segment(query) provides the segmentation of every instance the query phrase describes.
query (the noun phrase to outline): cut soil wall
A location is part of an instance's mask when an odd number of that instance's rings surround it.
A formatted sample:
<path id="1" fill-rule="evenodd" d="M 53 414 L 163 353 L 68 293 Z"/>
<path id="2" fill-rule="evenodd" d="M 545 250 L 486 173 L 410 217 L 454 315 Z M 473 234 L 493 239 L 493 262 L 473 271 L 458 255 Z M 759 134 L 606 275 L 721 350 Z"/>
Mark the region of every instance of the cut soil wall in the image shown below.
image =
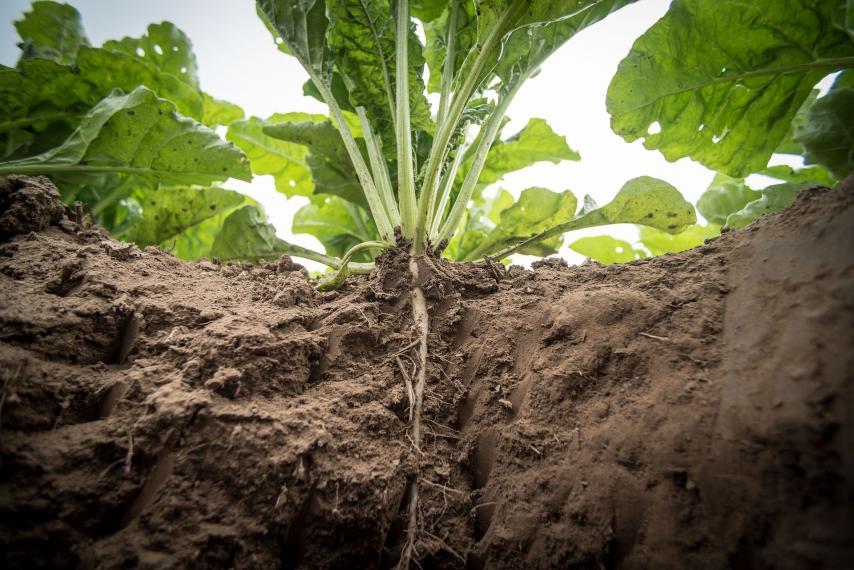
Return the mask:
<path id="1" fill-rule="evenodd" d="M 392 568 L 405 538 L 404 494 L 418 473 L 420 510 L 416 559 L 422 568 L 845 568 L 854 558 L 852 462 L 854 458 L 854 191 L 851 180 L 837 188 L 805 191 L 791 208 L 688 252 L 609 267 L 542 261 L 531 271 L 420 260 L 421 285 L 429 302 L 431 325 L 422 450 L 415 451 L 407 439 L 408 405 L 403 378 L 412 371 L 416 337 L 409 308 L 408 256 L 400 250 L 384 253 L 371 277 L 353 278 L 337 293 L 318 293 L 290 259 L 257 267 L 182 262 L 152 247 L 141 251 L 64 217 L 47 179 L 11 177 L 0 188 L 0 565 L 7 568 Z"/>

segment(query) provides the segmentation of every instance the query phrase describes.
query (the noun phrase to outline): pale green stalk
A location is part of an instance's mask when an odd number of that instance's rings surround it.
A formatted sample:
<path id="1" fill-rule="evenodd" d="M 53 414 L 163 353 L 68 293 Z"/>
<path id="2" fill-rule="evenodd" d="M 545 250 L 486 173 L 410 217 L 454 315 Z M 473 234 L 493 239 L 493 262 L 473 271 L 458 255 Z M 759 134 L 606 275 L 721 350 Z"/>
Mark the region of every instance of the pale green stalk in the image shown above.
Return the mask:
<path id="1" fill-rule="evenodd" d="M 341 259 L 338 268 L 338 272 L 332 277 L 319 285 L 317 289 L 324 290 L 334 290 L 339 288 L 350 274 L 356 273 L 354 265 L 369 265 L 367 264 L 358 264 L 350 263 L 350 260 L 355 254 L 368 249 L 386 249 L 394 247 L 394 244 L 381 241 L 368 241 L 356 245 L 350 248 Z"/>
<path id="2" fill-rule="evenodd" d="M 405 236 L 411 236 L 416 226 L 416 197 L 414 185 L 414 180 L 410 125 L 409 85 L 408 80 L 408 37 L 410 21 L 408 0 L 398 0 L 397 4 L 396 49 L 396 107 L 397 115 L 396 126 L 398 181 L 398 197 L 400 205 L 401 228 Z"/>
<path id="3" fill-rule="evenodd" d="M 448 116 L 439 127 L 427 164 L 421 195 L 413 245 L 416 251 L 423 250 L 423 242 L 426 236 L 425 228 L 434 209 L 438 182 L 450 141 L 456 126 L 471 95 L 476 87 L 489 58 L 494 56 L 493 50 L 497 48 L 505 23 L 520 8 L 526 4 L 520 0 L 515 0 L 495 23 L 483 43 L 471 69 L 467 71 L 467 76 L 459 90 L 455 93 Z"/>
<path id="4" fill-rule="evenodd" d="M 438 242 L 450 239 L 460 222 L 467 208 L 468 202 L 476 186 L 486 161 L 489 152 L 501 126 L 508 107 L 524 81 L 524 76 L 515 84 L 511 90 L 502 96 L 498 105 L 483 127 L 473 158 L 471 166 L 467 172 L 459 193 L 444 224 L 437 238 Z"/>
<path id="5" fill-rule="evenodd" d="M 310 66 L 304 65 L 317 89 L 328 106 L 353 164 L 373 218 L 383 239 L 392 240 L 394 235 L 393 228 L 387 215 L 375 183 L 344 117 L 342 112 L 329 88 L 314 71 Z"/>
<path id="6" fill-rule="evenodd" d="M 391 223 L 395 227 L 401 224 L 397 203 L 394 197 L 391 181 L 386 162 L 382 152 L 382 144 L 379 138 L 374 133 L 363 107 L 359 106 L 356 110 L 364 134 L 374 179 L 379 189 L 382 201 Z"/>
<path id="7" fill-rule="evenodd" d="M 436 239 L 438 235 L 450 197 L 456 177 L 458 171 L 465 158 L 468 149 L 461 146 L 458 150 L 450 167 L 446 173 L 443 182 L 443 189 L 440 200 L 433 217 L 429 236 L 432 241 L 437 244 Z"/>
<path id="8" fill-rule="evenodd" d="M 451 0 L 451 10 L 448 21 L 447 26 L 445 58 L 441 80 L 441 87 L 440 102 L 437 117 L 437 122 L 440 126 L 446 119 L 451 92 L 456 55 L 456 36 L 457 18 L 459 6 L 459 0 Z"/>

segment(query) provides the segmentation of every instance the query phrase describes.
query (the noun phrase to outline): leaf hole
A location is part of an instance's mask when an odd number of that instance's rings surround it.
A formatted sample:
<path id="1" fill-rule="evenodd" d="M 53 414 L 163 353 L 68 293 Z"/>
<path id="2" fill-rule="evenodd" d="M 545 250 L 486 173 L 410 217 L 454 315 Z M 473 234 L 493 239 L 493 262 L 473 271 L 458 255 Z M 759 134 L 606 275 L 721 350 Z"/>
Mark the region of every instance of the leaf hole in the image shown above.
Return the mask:
<path id="1" fill-rule="evenodd" d="M 186 66 L 182 66 L 180 69 L 180 72 L 184 74 L 188 73 L 187 72 L 187 68 Z"/>
<path id="2" fill-rule="evenodd" d="M 661 126 L 659 122 L 655 120 L 649 127 L 647 133 L 651 135 L 653 135 L 657 134 L 661 132 Z"/>
<path id="3" fill-rule="evenodd" d="M 294 180 L 290 180 L 289 183 L 288 183 L 291 188 L 293 188 L 297 185 L 296 184 Z"/>
<path id="4" fill-rule="evenodd" d="M 139 47 L 137 48 L 136 49 L 136 54 L 140 57 L 145 57 L 145 51 L 143 48 Z"/>
<path id="5" fill-rule="evenodd" d="M 163 51 L 160 45 L 156 44 L 153 47 L 154 52 L 159 55 L 163 55 Z"/>

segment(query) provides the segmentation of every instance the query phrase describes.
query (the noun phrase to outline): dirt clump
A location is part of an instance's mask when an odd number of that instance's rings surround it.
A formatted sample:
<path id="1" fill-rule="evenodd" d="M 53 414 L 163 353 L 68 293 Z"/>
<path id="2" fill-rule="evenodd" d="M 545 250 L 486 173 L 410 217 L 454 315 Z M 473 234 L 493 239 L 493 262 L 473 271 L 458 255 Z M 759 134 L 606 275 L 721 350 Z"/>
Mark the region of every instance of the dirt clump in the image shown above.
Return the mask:
<path id="1" fill-rule="evenodd" d="M 45 180 L 20 177 L 0 188 L 0 284 L 0 522 L 0 564 L 8 568 L 196 567 L 205 568 L 387 568 L 395 565 L 405 539 L 407 486 L 418 477 L 420 508 L 415 560 L 424 568 L 841 568 L 854 557 L 851 411 L 854 332 L 854 198 L 851 185 L 805 191 L 789 209 L 684 253 L 608 267 L 593 263 L 575 267 L 548 260 L 532 271 L 488 265 L 454 265 L 432 258 L 418 259 L 420 281 L 430 312 L 429 356 L 420 453 L 407 440 L 409 411 L 404 379 L 413 369 L 415 333 L 409 308 L 408 256 L 398 249 L 384 254 L 370 277 L 353 278 L 337 293 L 316 293 L 303 269 L 288 259 L 255 267 L 182 262 L 153 247 L 141 251 L 64 220 L 58 200 L 15 198 L 44 195 Z"/>

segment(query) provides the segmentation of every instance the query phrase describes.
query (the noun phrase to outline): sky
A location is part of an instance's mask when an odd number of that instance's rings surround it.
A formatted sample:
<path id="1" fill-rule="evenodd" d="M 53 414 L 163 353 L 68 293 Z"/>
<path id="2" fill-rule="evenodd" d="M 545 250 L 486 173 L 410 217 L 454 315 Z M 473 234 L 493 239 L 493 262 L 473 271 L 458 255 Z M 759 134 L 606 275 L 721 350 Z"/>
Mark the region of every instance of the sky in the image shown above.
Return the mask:
<path id="1" fill-rule="evenodd" d="M 576 35 L 544 64 L 539 74 L 524 85 L 507 112 L 511 120 L 503 132 L 505 138 L 520 130 L 533 117 L 542 117 L 582 155 L 581 162 L 541 163 L 508 176 L 493 189 L 505 188 L 516 195 L 527 187 L 538 186 L 557 191 L 571 189 L 579 198 L 588 193 L 600 204 L 607 203 L 627 180 L 642 175 L 658 177 L 673 184 L 693 204 L 712 180 L 713 172 L 688 159 L 668 163 L 659 152 L 645 150 L 639 140 L 630 145 L 611 131 L 605 103 L 606 90 L 620 60 L 627 54 L 634 40 L 666 12 L 670 0 L 640 0 Z M 70 0 L 83 16 L 84 25 L 93 46 L 110 39 L 141 35 L 149 23 L 169 20 L 187 33 L 194 45 L 202 88 L 214 96 L 239 104 L 250 115 L 265 117 L 275 112 L 299 111 L 325 113 L 324 105 L 302 95 L 302 85 L 308 77 L 295 60 L 277 50 L 271 36 L 257 17 L 253 0 Z M 312 236 L 290 234 L 292 214 L 307 201 L 303 198 L 288 199 L 275 191 L 271 176 L 260 176 L 250 184 L 232 180 L 223 186 L 244 192 L 262 203 L 280 238 L 322 251 L 322 246 Z M 0 64 L 13 66 L 18 57 L 17 36 L 11 23 L 30 7 L 28 0 L 3 0 L 0 4 Z M 634 226 L 614 226 L 580 231 L 567 236 L 566 243 L 586 235 L 610 234 L 633 243 L 638 236 Z M 585 259 L 564 246 L 560 254 L 573 264 Z M 531 261 L 524 256 L 514 256 L 514 260 L 526 265 Z M 310 269 L 320 269 L 316 264 L 305 262 Z"/>

